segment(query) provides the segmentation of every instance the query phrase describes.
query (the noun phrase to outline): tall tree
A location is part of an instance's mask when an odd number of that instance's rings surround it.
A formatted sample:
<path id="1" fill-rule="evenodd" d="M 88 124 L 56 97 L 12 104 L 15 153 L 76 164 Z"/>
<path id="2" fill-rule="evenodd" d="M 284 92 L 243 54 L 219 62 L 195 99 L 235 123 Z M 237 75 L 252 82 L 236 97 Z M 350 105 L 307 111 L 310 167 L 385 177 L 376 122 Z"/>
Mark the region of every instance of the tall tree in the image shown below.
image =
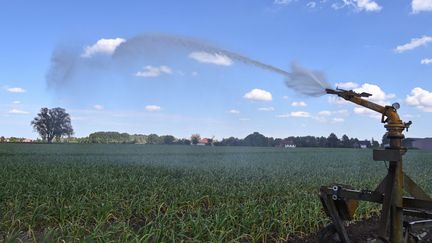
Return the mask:
<path id="1" fill-rule="evenodd" d="M 331 133 L 327 139 L 327 146 L 330 147 L 338 147 L 338 146 L 340 142 L 340 141 L 337 136 L 333 133 Z"/>
<path id="2" fill-rule="evenodd" d="M 191 143 L 195 145 L 199 143 L 197 142 L 199 142 L 201 138 L 199 134 L 192 134 L 191 137 Z"/>
<path id="3" fill-rule="evenodd" d="M 345 133 L 342 137 L 342 142 L 341 140 L 342 144 L 342 147 L 348 148 L 353 146 L 352 145 L 351 142 L 349 138 Z"/>
<path id="4" fill-rule="evenodd" d="M 66 135 L 69 136 L 73 135 L 73 129 L 71 123 L 70 115 L 62 108 L 59 107 L 50 109 L 46 108 L 41 108 L 40 112 L 36 116 L 31 123 L 33 127 L 39 134 L 44 141 L 51 143 L 54 138 L 57 140 Z"/>
<path id="5" fill-rule="evenodd" d="M 261 134 L 257 132 L 253 132 L 255 133 L 251 134 L 244 138 L 244 145 L 249 146 L 259 146 L 263 147 L 268 146 L 268 138 Z"/>

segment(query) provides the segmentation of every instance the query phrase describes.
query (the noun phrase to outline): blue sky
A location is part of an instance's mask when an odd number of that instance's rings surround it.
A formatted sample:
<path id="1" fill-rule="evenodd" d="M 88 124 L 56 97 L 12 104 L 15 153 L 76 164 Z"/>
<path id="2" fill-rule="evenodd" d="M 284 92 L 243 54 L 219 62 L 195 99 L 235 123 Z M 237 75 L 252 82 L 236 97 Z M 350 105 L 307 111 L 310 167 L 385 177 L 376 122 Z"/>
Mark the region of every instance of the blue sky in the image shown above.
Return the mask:
<path id="1" fill-rule="evenodd" d="M 220 138 L 230 136 L 243 137 L 252 132 L 257 131 L 267 136 L 282 137 L 293 135 L 306 135 L 327 136 L 331 132 L 362 138 L 380 138 L 385 130 L 376 115 L 352 104 L 346 104 L 327 96 L 310 97 L 299 94 L 287 88 L 281 75 L 247 65 L 226 56 L 197 50 L 147 46 L 130 61 L 113 61 L 119 48 L 142 34 L 155 33 L 198 39 L 289 71 L 293 61 L 307 68 L 324 72 L 329 84 L 371 92 L 373 101 L 383 104 L 401 103 L 400 114 L 404 120 L 412 120 L 413 124 L 407 136 L 414 137 L 432 137 L 428 122 L 432 117 L 432 0 L 373 1 L 369 0 L 329 0 L 309 1 L 295 0 L 259 1 L 241 0 L 236 1 L 101 1 L 74 1 L 70 2 L 48 1 L 3 1 L 0 6 L 0 135 L 36 138 L 30 123 L 41 107 L 64 107 L 71 115 L 76 136 L 85 136 L 94 131 L 114 131 L 149 134 L 172 134 L 178 137 L 188 137 L 193 133 Z M 69 52 L 78 60 L 75 66 L 77 70 L 60 88 L 48 87 L 46 78 L 53 54 L 60 50 Z"/>

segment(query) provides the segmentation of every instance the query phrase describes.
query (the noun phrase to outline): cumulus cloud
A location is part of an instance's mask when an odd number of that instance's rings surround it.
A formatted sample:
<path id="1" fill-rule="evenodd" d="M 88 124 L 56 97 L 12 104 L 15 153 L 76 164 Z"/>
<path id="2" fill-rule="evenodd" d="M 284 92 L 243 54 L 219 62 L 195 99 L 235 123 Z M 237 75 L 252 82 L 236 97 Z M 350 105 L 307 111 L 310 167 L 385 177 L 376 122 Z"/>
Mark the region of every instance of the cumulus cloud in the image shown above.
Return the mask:
<path id="1" fill-rule="evenodd" d="M 340 123 L 345 121 L 345 119 L 344 118 L 340 118 L 336 117 L 332 119 L 333 122 Z"/>
<path id="2" fill-rule="evenodd" d="M 93 106 L 94 109 L 98 110 L 102 110 L 105 108 L 101 105 L 97 104 Z"/>
<path id="3" fill-rule="evenodd" d="M 274 0 L 274 4 L 279 5 L 285 5 L 289 4 L 294 1 L 296 0 Z"/>
<path id="4" fill-rule="evenodd" d="M 239 114 L 240 112 L 241 111 L 234 109 L 232 109 L 228 111 L 228 113 L 235 114 Z"/>
<path id="5" fill-rule="evenodd" d="M 310 2 L 309 2 L 305 5 L 309 8 L 315 8 L 317 4 L 315 3 L 317 2 L 312 1 Z"/>
<path id="6" fill-rule="evenodd" d="M 137 71 L 139 72 L 135 73 L 135 76 L 140 77 L 157 77 L 161 75 L 162 74 L 170 74 L 172 73 L 172 69 L 170 67 L 162 65 L 163 66 L 155 67 L 150 65 L 146 65 L 148 66 L 145 66 L 143 71 Z"/>
<path id="7" fill-rule="evenodd" d="M 273 107 L 262 107 L 258 108 L 258 111 L 262 111 L 269 112 L 273 111 L 276 109 Z"/>
<path id="8" fill-rule="evenodd" d="M 278 115 L 277 117 L 280 118 L 286 118 L 290 117 L 299 118 L 307 118 L 311 117 L 310 113 L 305 111 L 294 111 L 292 112 L 291 112 L 287 114 Z"/>
<path id="9" fill-rule="evenodd" d="M 189 54 L 189 58 L 193 59 L 199 62 L 225 66 L 229 66 L 233 64 L 233 61 L 228 57 L 222 54 L 216 53 L 201 52 L 203 51 L 199 52 L 193 52 Z"/>
<path id="10" fill-rule="evenodd" d="M 14 101 L 11 103 L 16 104 L 20 104 L 22 102 L 20 101 Z"/>
<path id="11" fill-rule="evenodd" d="M 373 102 L 375 102 L 379 104 L 386 105 L 391 102 L 388 100 L 395 98 L 395 94 L 388 94 L 383 91 L 378 85 L 366 83 L 364 84 L 358 88 L 354 89 L 354 91 L 359 93 L 364 92 L 372 94 L 368 99 L 369 100 Z"/>
<path id="12" fill-rule="evenodd" d="M 432 64 L 432 58 L 426 58 L 421 60 L 421 64 L 428 65 L 428 64 Z"/>
<path id="13" fill-rule="evenodd" d="M 8 113 L 13 114 L 29 114 L 29 112 L 23 110 L 17 109 L 13 108 L 15 109 L 11 109 Z"/>
<path id="14" fill-rule="evenodd" d="M 298 101 L 300 102 L 293 102 L 292 101 L 291 106 L 296 107 L 304 107 L 308 105 L 304 102 L 302 101 Z"/>
<path id="15" fill-rule="evenodd" d="M 18 87 L 10 87 L 12 88 L 7 88 L 6 90 L 11 93 L 25 93 L 26 91 L 25 89 Z"/>
<path id="16" fill-rule="evenodd" d="M 318 115 L 321 116 L 329 116 L 333 113 L 332 112 L 325 110 L 318 112 Z"/>
<path id="17" fill-rule="evenodd" d="M 271 101 L 272 99 L 272 95 L 270 92 L 260 89 L 255 88 L 244 95 L 243 97 L 246 99 L 257 101 Z"/>
<path id="18" fill-rule="evenodd" d="M 413 14 L 414 13 L 418 13 L 422 11 L 432 11 L 432 0 L 412 0 L 411 5 Z"/>
<path id="19" fill-rule="evenodd" d="M 338 10 L 347 7 L 353 8 L 355 11 L 359 12 L 363 11 L 370 12 L 378 12 L 382 10 L 382 6 L 381 6 L 376 2 L 372 0 L 342 0 L 342 2 L 333 3 L 331 6 L 333 9 Z"/>
<path id="20" fill-rule="evenodd" d="M 343 109 L 344 110 L 331 111 L 325 110 L 318 112 L 316 116 L 312 117 L 315 120 L 323 123 L 327 122 L 336 123 L 344 122 L 346 120 L 342 117 L 346 117 L 349 115 L 347 110 Z"/>
<path id="21" fill-rule="evenodd" d="M 415 87 L 411 92 L 406 98 L 405 101 L 408 105 L 413 106 L 425 112 L 432 112 L 432 92 L 423 89 L 419 87 Z"/>
<path id="22" fill-rule="evenodd" d="M 351 90 L 359 87 L 359 85 L 357 83 L 353 82 L 339 82 L 341 83 L 337 83 L 334 85 L 338 88 L 347 90 Z"/>
<path id="23" fill-rule="evenodd" d="M 377 12 L 381 11 L 382 7 L 375 2 L 376 1 L 366 0 L 358 0 L 356 1 L 357 7 L 360 11 L 368 11 Z"/>
<path id="24" fill-rule="evenodd" d="M 401 45 L 397 46 L 394 50 L 395 52 L 400 53 L 407 51 L 412 50 L 419 47 L 427 45 L 430 42 L 432 42 L 432 36 L 423 36 L 419 38 L 414 38 L 408 43 Z"/>
<path id="25" fill-rule="evenodd" d="M 377 119 L 381 119 L 382 115 L 376 112 L 371 110 L 364 107 L 355 107 L 353 110 L 355 114 L 364 115 L 373 118 Z"/>
<path id="26" fill-rule="evenodd" d="M 342 98 L 341 98 L 337 96 L 329 96 L 328 98 L 328 102 L 333 105 L 345 105 L 351 103 L 347 101 Z"/>
<path id="27" fill-rule="evenodd" d="M 366 99 L 376 103 L 383 105 L 387 105 L 392 102 L 389 101 L 397 96 L 394 94 L 388 94 L 383 91 L 378 85 L 373 84 L 365 83 L 360 86 L 355 83 L 339 83 L 343 86 L 354 88 L 353 90 L 358 93 L 366 92 L 372 94 L 371 96 Z M 381 118 L 381 115 L 376 112 L 366 108 L 356 106 L 353 110 L 354 114 L 364 115 L 375 118 Z M 331 96 L 328 101 L 332 104 L 336 104 L 341 105 L 349 104 L 351 103 L 341 98 L 335 96 Z M 358 86 L 357 89 L 353 87 Z M 344 112 L 347 113 L 347 111 Z"/>
<path id="28" fill-rule="evenodd" d="M 109 55 L 113 54 L 115 50 L 118 46 L 126 41 L 125 39 L 121 38 L 117 38 L 113 39 L 101 39 L 97 41 L 94 45 L 88 46 L 84 48 L 84 52 L 80 56 L 84 58 L 89 58 L 97 54 L 104 54 Z"/>
<path id="29" fill-rule="evenodd" d="M 148 111 L 152 111 L 150 112 L 156 111 L 160 111 L 161 109 L 161 107 L 156 105 L 147 105 L 146 107 L 145 105 L 145 109 Z"/>

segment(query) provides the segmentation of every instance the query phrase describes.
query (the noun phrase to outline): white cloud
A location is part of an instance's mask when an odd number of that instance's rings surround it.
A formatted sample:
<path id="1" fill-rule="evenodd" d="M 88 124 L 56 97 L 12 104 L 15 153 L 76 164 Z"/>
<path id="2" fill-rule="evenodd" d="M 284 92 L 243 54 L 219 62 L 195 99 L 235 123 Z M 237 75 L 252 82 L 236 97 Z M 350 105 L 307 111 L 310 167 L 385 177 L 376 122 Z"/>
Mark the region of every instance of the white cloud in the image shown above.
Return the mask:
<path id="1" fill-rule="evenodd" d="M 329 116 L 333 113 L 332 112 L 325 110 L 318 112 L 318 115 L 321 116 Z"/>
<path id="2" fill-rule="evenodd" d="M 315 8 L 317 4 L 316 2 L 312 1 L 310 2 L 309 2 L 305 5 L 309 8 Z"/>
<path id="3" fill-rule="evenodd" d="M 29 114 L 29 112 L 18 109 L 13 109 L 11 110 L 7 113 L 16 114 Z"/>
<path id="4" fill-rule="evenodd" d="M 395 98 L 397 96 L 394 94 L 388 94 L 383 91 L 379 86 L 374 84 L 365 83 L 358 87 L 354 89 L 355 92 L 360 93 L 364 92 L 372 94 L 371 96 L 366 99 L 376 103 L 383 105 L 388 105 L 391 99 Z M 366 108 L 357 106 L 353 110 L 355 114 L 366 115 L 370 117 L 377 118 L 381 118 L 381 115 L 376 112 Z M 341 105 L 350 104 L 352 103 L 340 98 L 335 96 L 331 96 L 328 100 L 330 104 L 336 104 Z M 348 114 L 348 111 L 342 109 L 339 114 L 344 116 Z M 346 85 L 353 87 L 357 85 Z"/>
<path id="5" fill-rule="evenodd" d="M 97 104 L 93 106 L 94 109 L 98 110 L 102 110 L 105 108 L 101 105 Z"/>
<path id="6" fill-rule="evenodd" d="M 428 65 L 428 64 L 432 64 L 432 58 L 426 58 L 421 60 L 421 64 Z"/>
<path id="7" fill-rule="evenodd" d="M 374 1 L 368 0 L 358 0 L 356 1 L 357 7 L 361 12 L 362 10 L 366 11 L 379 12 L 383 8 Z"/>
<path id="8" fill-rule="evenodd" d="M 284 96 L 283 95 L 282 99 L 286 100 L 290 98 L 288 96 Z"/>
<path id="9" fill-rule="evenodd" d="M 334 85 L 338 88 L 347 90 L 351 90 L 359 87 L 360 86 L 356 83 L 352 82 L 340 82 L 342 83 L 337 83 Z"/>
<path id="10" fill-rule="evenodd" d="M 289 4 L 294 1 L 297 1 L 295 0 L 274 0 L 274 4 L 279 5 L 285 5 Z"/>
<path id="11" fill-rule="evenodd" d="M 101 39 L 97 41 L 94 45 L 85 47 L 84 51 L 81 55 L 81 57 L 85 58 L 89 58 L 97 54 L 105 54 L 109 55 L 113 54 L 115 50 L 118 46 L 126 41 L 125 39 L 121 38 L 116 38 L 114 39 Z"/>
<path id="12" fill-rule="evenodd" d="M 25 93 L 26 91 L 25 89 L 18 87 L 10 87 L 12 88 L 7 88 L 6 90 L 11 93 Z"/>
<path id="13" fill-rule="evenodd" d="M 292 101 L 291 106 L 296 107 L 304 107 L 308 105 L 304 102 L 302 101 L 298 102 L 293 102 Z"/>
<path id="14" fill-rule="evenodd" d="M 135 76 L 140 77 L 156 77 L 161 75 L 162 74 L 170 74 L 172 73 L 172 69 L 168 67 L 163 65 L 158 67 L 150 66 L 152 65 L 149 65 L 145 66 L 143 71 L 138 71 L 135 75 Z"/>
<path id="15" fill-rule="evenodd" d="M 259 111 L 263 111 L 268 112 L 274 111 L 276 109 L 273 107 L 262 107 L 258 108 Z"/>
<path id="16" fill-rule="evenodd" d="M 286 118 L 290 117 L 299 118 L 307 118 L 311 117 L 310 113 L 305 111 L 293 111 L 295 112 L 291 112 L 287 114 L 278 115 L 277 117 L 280 118 Z"/>
<path id="17" fill-rule="evenodd" d="M 354 91 L 359 93 L 364 92 L 372 94 L 368 99 L 369 100 L 373 102 L 375 102 L 379 104 L 386 105 L 391 102 L 388 100 L 395 98 L 395 94 L 386 94 L 378 85 L 366 83 L 356 89 L 354 89 Z"/>
<path id="18" fill-rule="evenodd" d="M 328 101 L 330 104 L 337 105 L 345 105 L 351 103 L 347 101 L 342 98 L 341 98 L 337 96 L 330 96 L 328 97 Z"/>
<path id="19" fill-rule="evenodd" d="M 364 107 L 355 107 L 353 110 L 355 114 L 363 115 L 377 119 L 381 119 L 382 115 L 372 110 L 368 109 Z"/>
<path id="20" fill-rule="evenodd" d="M 198 72 L 194 71 L 190 74 L 193 76 L 197 76 L 198 74 Z"/>
<path id="21" fill-rule="evenodd" d="M 11 103 L 16 104 L 20 104 L 22 102 L 20 101 L 14 101 Z"/>
<path id="22" fill-rule="evenodd" d="M 212 64 L 225 66 L 229 66 L 233 64 L 233 61 L 228 57 L 224 55 L 218 53 L 198 52 L 193 52 L 189 54 L 189 58 L 191 58 L 199 62 L 204 63 L 208 63 Z"/>
<path id="23" fill-rule="evenodd" d="M 290 113 L 291 117 L 299 117 L 306 118 L 310 117 L 310 113 L 309 112 L 301 111 L 294 111 L 296 112 L 292 112 Z"/>
<path id="24" fill-rule="evenodd" d="M 341 0 L 343 1 L 337 3 L 333 3 L 331 6 L 333 9 L 338 10 L 346 7 L 350 7 L 354 9 L 355 11 L 359 12 L 363 11 L 370 12 L 378 12 L 382 10 L 382 6 L 381 6 L 376 2 L 372 0 Z"/>
<path id="25" fill-rule="evenodd" d="M 411 7 L 412 7 L 412 11 L 413 13 L 417 13 L 423 11 L 432 11 L 432 0 L 412 0 Z"/>
<path id="26" fill-rule="evenodd" d="M 313 119 L 323 123 L 329 121 L 333 123 L 343 122 L 345 119 L 341 117 L 348 117 L 348 115 L 349 115 L 347 110 L 343 109 L 344 110 L 331 111 L 325 110 L 318 112 L 316 116 L 312 117 Z M 332 118 L 331 117 L 331 116 L 337 116 Z"/>
<path id="27" fill-rule="evenodd" d="M 249 121 L 252 119 L 248 118 L 239 118 L 240 121 Z"/>
<path id="28" fill-rule="evenodd" d="M 408 105 L 413 106 L 425 112 L 432 112 L 432 92 L 423 89 L 419 87 L 415 87 L 411 92 L 406 98 L 405 101 Z"/>
<path id="29" fill-rule="evenodd" d="M 244 95 L 243 97 L 246 99 L 257 101 L 271 101 L 272 99 L 272 95 L 270 92 L 260 89 L 255 88 L 255 89 L 252 90 Z"/>
<path id="30" fill-rule="evenodd" d="M 232 109 L 228 111 L 228 113 L 235 114 L 239 114 L 240 112 L 241 111 L 234 109 Z"/>
<path id="31" fill-rule="evenodd" d="M 145 109 L 148 111 L 153 111 L 151 112 L 156 111 L 162 110 L 161 109 L 161 107 L 156 105 L 147 105 L 146 107 L 145 105 Z"/>
<path id="32" fill-rule="evenodd" d="M 342 118 L 335 117 L 334 119 L 333 117 L 333 122 L 340 123 L 346 121 L 344 120 L 346 119 Z"/>
<path id="33" fill-rule="evenodd" d="M 408 43 L 401 45 L 397 46 L 394 50 L 395 52 L 400 53 L 417 48 L 418 47 L 427 45 L 430 42 L 432 42 L 432 36 L 423 36 L 419 38 L 414 38 Z"/>

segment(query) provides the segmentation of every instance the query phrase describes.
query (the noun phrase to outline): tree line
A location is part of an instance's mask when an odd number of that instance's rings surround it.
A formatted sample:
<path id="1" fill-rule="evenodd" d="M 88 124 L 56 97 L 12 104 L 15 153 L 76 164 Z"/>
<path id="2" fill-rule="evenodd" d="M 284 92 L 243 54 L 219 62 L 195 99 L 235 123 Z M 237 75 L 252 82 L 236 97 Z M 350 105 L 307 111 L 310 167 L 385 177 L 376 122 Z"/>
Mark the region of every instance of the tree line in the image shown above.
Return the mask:
<path id="1" fill-rule="evenodd" d="M 373 140 L 360 140 L 356 138 L 349 138 L 346 134 L 339 138 L 332 132 L 328 137 L 302 136 L 291 136 L 284 138 L 279 138 L 267 137 L 257 132 L 255 132 L 243 138 L 230 137 L 217 140 L 210 138 L 205 139 L 207 143 L 202 145 L 223 146 L 245 146 L 268 147 L 281 147 L 293 145 L 297 147 L 320 147 L 343 148 L 354 148 L 363 145 L 367 147 L 379 147 L 378 141 Z M 172 135 L 164 135 L 160 136 L 156 134 L 151 134 L 147 135 L 141 134 L 133 134 L 114 132 L 96 132 L 89 135 L 88 137 L 78 138 L 71 137 L 62 139 L 60 142 L 79 143 L 113 144 L 146 144 L 169 145 L 194 145 L 199 144 L 202 139 L 199 134 L 194 134 L 189 138 L 177 138 Z"/>
<path id="2" fill-rule="evenodd" d="M 250 134 L 244 138 L 229 137 L 218 141 L 211 138 L 201 138 L 199 134 L 192 134 L 191 139 L 183 138 L 177 138 L 171 135 L 164 135 L 160 136 L 156 134 L 142 135 L 144 134 L 133 134 L 114 132 L 96 132 L 91 134 L 87 137 L 79 138 L 71 137 L 73 133 L 70 116 L 63 108 L 58 107 L 56 108 L 42 108 L 35 118 L 30 122 L 36 132 L 38 132 L 41 138 L 38 142 L 46 142 L 50 143 L 54 140 L 56 142 L 82 143 L 121 144 L 160 144 L 171 145 L 175 144 L 190 145 L 234 146 L 282 147 L 284 146 L 309 147 L 330 147 L 334 148 L 339 147 L 347 148 L 360 147 L 379 147 L 379 143 L 372 139 L 371 141 L 365 140 L 361 141 L 356 138 L 350 138 L 344 134 L 340 139 L 332 132 L 328 137 L 302 136 L 292 136 L 285 138 L 279 138 L 267 137 L 257 132 Z M 8 139 L 8 142 L 12 141 L 20 142 L 20 139 Z M 4 142 L 7 140 L 2 136 L 0 142 Z M 386 142 L 385 135 L 382 140 L 384 145 Z"/>

